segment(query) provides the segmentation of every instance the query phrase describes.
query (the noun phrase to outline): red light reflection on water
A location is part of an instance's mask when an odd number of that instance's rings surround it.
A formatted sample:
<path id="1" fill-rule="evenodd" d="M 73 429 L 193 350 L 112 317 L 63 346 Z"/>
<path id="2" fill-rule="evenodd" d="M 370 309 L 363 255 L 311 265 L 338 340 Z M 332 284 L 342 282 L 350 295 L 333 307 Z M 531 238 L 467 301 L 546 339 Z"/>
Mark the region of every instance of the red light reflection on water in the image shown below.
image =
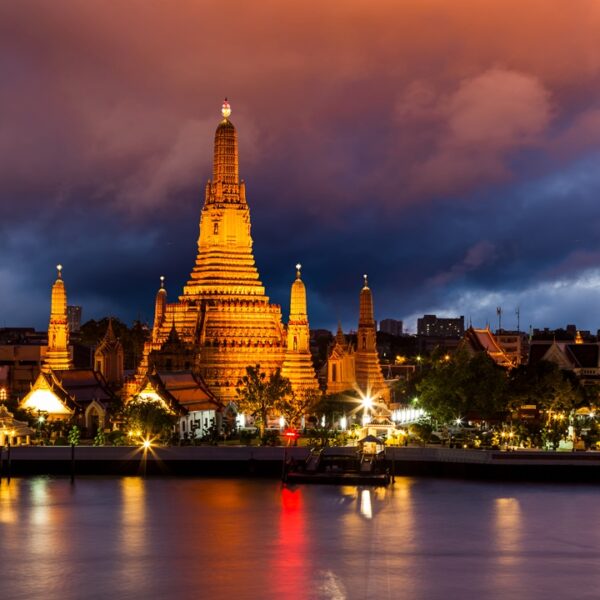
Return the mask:
<path id="1" fill-rule="evenodd" d="M 309 540 L 306 528 L 306 518 L 302 493 L 301 489 L 291 489 L 284 486 L 281 490 L 281 508 L 279 518 L 278 532 L 272 568 L 272 588 L 288 600 L 303 600 L 306 596 L 305 581 L 311 567 Z"/>

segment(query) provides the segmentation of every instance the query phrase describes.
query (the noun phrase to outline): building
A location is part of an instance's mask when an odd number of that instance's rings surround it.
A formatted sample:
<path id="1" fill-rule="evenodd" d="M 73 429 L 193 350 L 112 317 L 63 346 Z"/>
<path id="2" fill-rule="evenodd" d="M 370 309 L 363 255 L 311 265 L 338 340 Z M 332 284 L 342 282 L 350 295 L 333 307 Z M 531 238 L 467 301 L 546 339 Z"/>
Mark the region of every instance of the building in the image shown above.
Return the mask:
<path id="1" fill-rule="evenodd" d="M 582 340 L 578 342 L 556 341 L 533 341 L 530 346 L 529 363 L 534 365 L 540 361 L 553 362 L 563 370 L 570 371 L 574 373 L 583 385 L 600 385 L 600 344 L 595 342 L 586 343 Z"/>
<path id="2" fill-rule="evenodd" d="M 379 326 L 379 331 L 385 333 L 395 336 L 399 336 L 403 334 L 403 321 L 388 318 L 380 321 Z"/>
<path id="3" fill-rule="evenodd" d="M 116 389 L 121 386 L 123 381 L 124 359 L 124 352 L 122 344 L 115 336 L 112 324 L 112 319 L 109 319 L 107 330 L 104 337 L 94 352 L 94 366 L 95 370 L 102 374 L 107 383 Z"/>
<path id="4" fill-rule="evenodd" d="M 62 268 L 59 264 L 57 279 L 52 288 L 50 318 L 48 333 L 48 345 L 40 371 L 27 392 L 20 402 L 20 408 L 37 413 L 52 421 L 71 421 L 84 428 L 89 436 L 93 436 L 99 428 L 106 428 L 109 414 L 116 404 L 116 398 L 101 373 L 92 369 L 79 369 L 73 368 L 69 346 L 69 329 L 67 315 L 66 289 L 62 276 Z"/>
<path id="5" fill-rule="evenodd" d="M 347 342 L 339 325 L 334 345 L 330 353 L 327 364 L 327 393 L 338 393 L 350 390 L 358 391 L 364 396 L 369 396 L 380 403 L 389 404 L 390 395 L 389 389 L 384 380 L 378 355 L 376 343 L 376 323 L 374 317 L 372 292 L 368 285 L 367 275 L 364 275 L 364 284 L 360 293 L 358 330 L 356 336 L 356 348 Z"/>
<path id="6" fill-rule="evenodd" d="M 169 303 L 163 281 L 155 300 L 155 317 L 151 339 L 145 344 L 143 356 L 135 376 L 126 387 L 126 396 L 131 397 L 138 393 L 152 362 L 156 363 L 165 345 L 179 343 L 189 370 L 202 380 L 213 395 L 224 405 L 236 399 L 236 386 L 248 366 L 260 364 L 265 372 L 270 373 L 283 366 L 286 353 L 287 333 L 282 323 L 280 306 L 271 303 L 260 280 L 253 254 L 250 213 L 244 181 L 239 179 L 238 143 L 236 129 L 230 120 L 231 108 L 226 100 L 222 107 L 222 119 L 217 127 L 214 140 L 213 177 L 206 185 L 204 205 L 201 211 L 197 258 L 189 279 L 177 301 Z M 177 357 L 173 352 L 164 360 L 173 362 Z"/>
<path id="7" fill-rule="evenodd" d="M 296 267 L 296 278 L 291 287 L 290 302 L 290 311 L 287 329 L 287 343 L 281 372 L 283 377 L 288 378 L 292 385 L 293 393 L 300 397 L 310 393 L 316 397 L 319 393 L 319 387 L 314 368 L 310 347 L 310 335 L 307 311 L 306 289 L 301 277 L 301 266 L 299 263 Z"/>
<path id="8" fill-rule="evenodd" d="M 82 306 L 68 305 L 67 308 L 67 318 L 70 332 L 75 333 L 79 332 L 81 328 L 82 314 Z"/>
<path id="9" fill-rule="evenodd" d="M 336 336 L 326 364 L 327 377 L 326 384 L 327 393 L 332 394 L 342 393 L 355 388 L 356 384 L 355 359 L 355 353 L 352 344 L 347 342 L 339 323 Z"/>
<path id="10" fill-rule="evenodd" d="M 495 336 L 496 340 L 515 366 L 522 364 L 526 364 L 528 360 L 530 343 L 528 333 L 517 331 L 510 331 L 502 329 L 495 332 Z"/>
<path id="11" fill-rule="evenodd" d="M 464 316 L 453 318 L 439 318 L 435 315 L 425 315 L 417 320 L 417 336 L 448 338 L 462 338 L 465 332 L 464 323 Z"/>
<path id="12" fill-rule="evenodd" d="M 145 376 L 138 397 L 143 400 L 152 400 L 157 401 L 171 413 L 178 415 L 178 430 L 180 439 L 187 439 L 200 438 L 207 434 L 213 426 L 217 432 L 221 430 L 224 416 L 227 412 L 223 406 L 208 389 L 203 381 L 189 372 L 163 372 L 153 371 Z"/>
<path id="13" fill-rule="evenodd" d="M 483 352 L 487 353 L 490 358 L 492 358 L 497 365 L 508 369 L 516 366 L 512 359 L 504 350 L 488 327 L 484 329 L 480 329 L 469 327 L 466 332 L 460 346 L 472 354 Z"/>

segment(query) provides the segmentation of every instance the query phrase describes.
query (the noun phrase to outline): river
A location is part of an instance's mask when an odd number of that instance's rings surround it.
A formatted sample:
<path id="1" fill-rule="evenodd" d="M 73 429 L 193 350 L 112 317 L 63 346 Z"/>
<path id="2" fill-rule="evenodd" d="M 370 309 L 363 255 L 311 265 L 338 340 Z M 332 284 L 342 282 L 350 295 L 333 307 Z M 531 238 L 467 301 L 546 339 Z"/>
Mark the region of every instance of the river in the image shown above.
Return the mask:
<path id="1" fill-rule="evenodd" d="M 12 600 L 129 599 L 349 599 L 485 599 L 600 598 L 600 487 L 487 483 L 446 480 L 398 478 L 388 489 L 323 486 L 282 487 L 278 482 L 236 479 L 80 478 L 72 486 L 67 479 L 39 477 L 0 482 L 0 597 Z"/>

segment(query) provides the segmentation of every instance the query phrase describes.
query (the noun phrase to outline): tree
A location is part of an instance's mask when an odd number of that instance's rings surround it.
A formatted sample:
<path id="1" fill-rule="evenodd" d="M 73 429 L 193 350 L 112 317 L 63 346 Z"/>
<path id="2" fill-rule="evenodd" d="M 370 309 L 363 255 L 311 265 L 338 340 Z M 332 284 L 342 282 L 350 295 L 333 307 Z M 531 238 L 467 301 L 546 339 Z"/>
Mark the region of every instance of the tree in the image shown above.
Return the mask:
<path id="1" fill-rule="evenodd" d="M 80 431 L 77 425 L 73 425 L 68 434 L 68 440 L 70 445 L 78 445 L 80 440 L 80 435 L 81 437 Z"/>
<path id="2" fill-rule="evenodd" d="M 155 439 L 169 440 L 174 426 L 178 417 L 170 411 L 158 400 L 154 400 L 135 398 L 127 403 L 123 411 L 123 415 L 126 426 L 130 431 L 139 432 L 139 435 L 146 439 L 157 438 Z"/>
<path id="3" fill-rule="evenodd" d="M 505 409 L 507 380 L 505 371 L 500 367 L 485 353 L 478 353 L 471 357 L 467 351 L 463 350 L 455 353 L 449 360 L 435 361 L 418 384 L 419 404 L 435 419 L 445 424 L 469 413 L 475 413 L 482 418 L 490 418 Z"/>
<path id="4" fill-rule="evenodd" d="M 293 392 L 288 396 L 282 398 L 278 403 L 278 409 L 284 417 L 289 426 L 293 428 L 298 428 L 298 423 L 302 416 L 308 412 L 318 404 L 321 397 L 321 392 L 315 388 L 302 390 L 297 394 Z"/>
<path id="5" fill-rule="evenodd" d="M 252 415 L 259 426 L 260 438 L 264 438 L 269 412 L 279 408 L 283 399 L 292 394 L 291 382 L 282 376 L 279 368 L 268 376 L 262 371 L 259 364 L 252 366 L 246 367 L 246 374 L 238 381 L 236 389 L 237 397 L 237 405 L 240 412 Z"/>

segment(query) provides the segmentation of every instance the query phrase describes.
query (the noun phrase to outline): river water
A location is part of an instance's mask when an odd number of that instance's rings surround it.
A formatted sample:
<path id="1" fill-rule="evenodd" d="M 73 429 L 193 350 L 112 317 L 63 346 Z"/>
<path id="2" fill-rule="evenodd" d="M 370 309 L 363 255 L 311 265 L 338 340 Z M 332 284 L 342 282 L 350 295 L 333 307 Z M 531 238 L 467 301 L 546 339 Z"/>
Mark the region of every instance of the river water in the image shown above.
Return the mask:
<path id="1" fill-rule="evenodd" d="M 222 479 L 81 478 L 72 487 L 67 479 L 41 477 L 0 482 L 0 599 L 182 599 L 195 598 L 238 599 L 471 599 L 600 598 L 600 487 L 485 483 L 442 480 L 399 478 L 389 489 L 363 489 L 354 487 L 306 486 L 288 489 L 273 481 Z"/>

